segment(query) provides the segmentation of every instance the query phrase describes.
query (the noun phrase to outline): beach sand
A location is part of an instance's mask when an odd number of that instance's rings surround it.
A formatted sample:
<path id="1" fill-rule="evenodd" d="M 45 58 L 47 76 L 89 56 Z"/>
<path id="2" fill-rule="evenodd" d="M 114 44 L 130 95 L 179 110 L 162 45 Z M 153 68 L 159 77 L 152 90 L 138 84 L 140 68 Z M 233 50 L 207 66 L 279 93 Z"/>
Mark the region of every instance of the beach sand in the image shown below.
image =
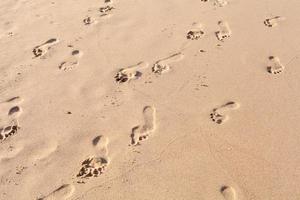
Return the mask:
<path id="1" fill-rule="evenodd" d="M 146 0 L 92 0 L 88 1 L 70 0 L 1 0 L 0 7 L 0 200 L 7 200 L 177 200 L 300 200 L 300 122 L 300 67 L 300 25 L 300 0 L 166 0 L 162 1 Z"/>

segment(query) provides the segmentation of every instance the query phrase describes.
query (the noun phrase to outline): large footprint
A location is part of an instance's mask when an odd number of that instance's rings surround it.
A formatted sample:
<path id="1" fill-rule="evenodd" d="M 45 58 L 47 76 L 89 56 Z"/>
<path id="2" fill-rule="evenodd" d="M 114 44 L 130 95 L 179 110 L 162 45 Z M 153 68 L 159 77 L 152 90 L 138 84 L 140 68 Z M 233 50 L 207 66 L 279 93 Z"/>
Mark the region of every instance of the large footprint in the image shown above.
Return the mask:
<path id="1" fill-rule="evenodd" d="M 33 53 L 35 57 L 43 57 L 47 53 L 50 48 L 51 50 L 51 47 L 59 42 L 59 40 L 55 38 L 51 38 L 53 39 L 50 39 L 42 44 L 37 46 L 33 49 Z"/>
<path id="2" fill-rule="evenodd" d="M 59 65 L 59 69 L 66 72 L 66 71 L 70 71 L 71 70 L 75 67 L 79 65 L 79 58 L 83 55 L 81 54 L 83 53 L 78 50 L 73 50 L 71 53 L 70 58 L 69 58 L 65 61 L 64 61 Z"/>
<path id="3" fill-rule="evenodd" d="M 77 175 L 77 177 L 81 179 L 81 180 L 77 182 L 80 183 L 84 182 L 83 179 L 87 179 L 93 177 L 97 177 L 102 174 L 103 174 L 109 164 L 108 150 L 107 146 L 108 146 L 109 141 L 107 137 L 100 135 L 102 136 L 98 136 L 93 140 L 93 144 L 94 146 L 96 151 L 96 155 L 91 156 L 87 158 L 82 162 L 81 167 Z"/>
<path id="4" fill-rule="evenodd" d="M 175 54 L 174 54 L 166 58 L 159 60 L 154 64 L 152 68 L 152 72 L 156 74 L 162 74 L 168 72 L 170 69 L 170 65 L 171 63 L 179 61 L 183 59 L 184 55 L 180 52 Z"/>
<path id="5" fill-rule="evenodd" d="M 150 133 L 151 133 L 155 130 L 156 126 L 156 110 L 155 108 L 150 106 L 146 106 L 143 110 L 143 114 L 144 122 L 142 125 L 137 126 L 132 129 L 131 138 L 131 143 L 132 145 L 136 145 L 140 144 L 141 141 L 148 139 Z"/>
<path id="6" fill-rule="evenodd" d="M 19 97 L 15 97 L 0 103 L 0 140 L 4 140 L 13 135 L 16 134 L 20 127 L 19 125 L 18 118 L 20 115 L 22 111 L 21 107 L 19 107 L 19 105 L 23 100 Z"/>
<path id="7" fill-rule="evenodd" d="M 224 114 L 227 112 L 231 110 L 237 109 L 241 106 L 238 103 L 230 101 L 230 102 L 227 103 L 217 108 L 213 109 L 212 114 L 211 112 L 211 117 L 212 121 L 213 121 L 218 124 L 221 124 L 229 119 L 228 115 Z"/>
<path id="8" fill-rule="evenodd" d="M 229 186 L 223 186 L 220 191 L 225 200 L 235 200 L 237 199 L 237 195 L 235 189 Z"/>
<path id="9" fill-rule="evenodd" d="M 284 71 L 285 68 L 283 64 L 281 64 L 280 59 L 278 57 L 270 56 L 269 59 L 271 63 L 267 68 L 268 72 L 272 74 L 278 74 Z"/>
<path id="10" fill-rule="evenodd" d="M 274 17 L 265 19 L 264 22 L 265 26 L 270 27 L 274 27 L 278 25 L 278 23 L 285 20 L 285 18 L 280 16 L 276 16 Z"/>
<path id="11" fill-rule="evenodd" d="M 220 30 L 215 33 L 218 40 L 223 42 L 224 40 L 225 39 L 231 37 L 232 33 L 232 32 L 227 22 L 223 21 L 219 21 L 218 24 L 220 28 Z"/>
<path id="12" fill-rule="evenodd" d="M 143 75 L 142 74 L 141 70 L 146 68 L 150 65 L 149 64 L 145 62 L 141 62 L 135 65 L 120 69 L 115 76 L 115 81 L 118 83 L 131 82 L 129 81 L 134 80 L 139 78 Z"/>
<path id="13" fill-rule="evenodd" d="M 75 190 L 75 189 L 74 185 L 68 184 L 64 184 L 46 196 L 44 197 L 39 198 L 36 200 L 64 200 L 70 197 L 71 197 Z"/>

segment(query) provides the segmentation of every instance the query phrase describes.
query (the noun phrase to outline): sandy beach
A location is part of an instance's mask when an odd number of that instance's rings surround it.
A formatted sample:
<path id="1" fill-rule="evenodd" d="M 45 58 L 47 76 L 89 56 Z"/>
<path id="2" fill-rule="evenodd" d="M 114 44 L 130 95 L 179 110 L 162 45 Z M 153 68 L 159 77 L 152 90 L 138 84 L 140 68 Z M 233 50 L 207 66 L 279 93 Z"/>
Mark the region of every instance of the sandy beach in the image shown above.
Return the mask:
<path id="1" fill-rule="evenodd" d="M 300 111 L 300 22 L 300 0 L 262 0 L 258 1 L 244 0 L 91 0 L 87 1 L 73 0 L 0 0 L 0 200 L 300 200 Z"/>

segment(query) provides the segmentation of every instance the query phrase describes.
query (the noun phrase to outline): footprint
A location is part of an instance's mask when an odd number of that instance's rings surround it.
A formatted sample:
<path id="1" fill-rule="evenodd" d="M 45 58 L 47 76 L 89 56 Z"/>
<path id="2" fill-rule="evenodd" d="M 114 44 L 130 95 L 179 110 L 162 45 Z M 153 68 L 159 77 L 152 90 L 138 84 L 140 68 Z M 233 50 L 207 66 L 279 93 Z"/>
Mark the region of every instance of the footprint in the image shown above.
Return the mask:
<path id="1" fill-rule="evenodd" d="M 93 17 L 87 17 L 83 19 L 84 26 L 85 25 L 89 25 L 96 24 L 97 23 L 97 19 L 96 21 Z"/>
<path id="2" fill-rule="evenodd" d="M 4 140 L 11 136 L 16 134 L 20 128 L 18 120 L 18 118 L 22 112 L 22 111 L 21 107 L 17 106 L 22 102 L 22 99 L 19 97 L 14 97 L 12 98 L 0 103 L 0 140 Z"/>
<path id="3" fill-rule="evenodd" d="M 278 74 L 284 71 L 285 68 L 284 65 L 282 65 L 279 58 L 278 57 L 270 56 L 269 59 L 270 60 L 272 64 L 271 65 L 267 67 L 267 71 L 272 74 Z"/>
<path id="4" fill-rule="evenodd" d="M 216 6 L 222 7 L 227 5 L 228 3 L 228 1 L 226 0 L 213 0 L 213 5 Z M 210 2 L 210 0 L 200 0 L 203 2 Z"/>
<path id="5" fill-rule="evenodd" d="M 141 141 L 148 139 L 150 133 L 152 133 L 156 128 L 156 110 L 155 108 L 150 106 L 146 106 L 143 110 L 143 112 L 144 124 L 137 126 L 132 129 L 131 140 L 131 144 L 134 145 L 139 145 Z"/>
<path id="6" fill-rule="evenodd" d="M 62 62 L 59 66 L 59 69 L 66 72 L 66 71 L 70 71 L 71 70 L 75 67 L 79 65 L 79 63 L 78 59 L 82 56 L 82 52 L 81 52 L 78 50 L 73 50 L 71 53 L 70 58 L 66 61 Z"/>
<path id="7" fill-rule="evenodd" d="M 99 12 L 101 13 L 101 16 L 105 16 L 111 14 L 112 10 L 115 9 L 113 6 L 109 5 L 102 7 L 99 8 Z"/>
<path id="8" fill-rule="evenodd" d="M 280 21 L 284 21 L 285 19 L 285 18 L 280 16 L 276 16 L 274 17 L 265 19 L 264 22 L 265 26 L 269 27 L 273 27 L 277 26 Z"/>
<path id="9" fill-rule="evenodd" d="M 138 79 L 139 78 L 142 76 L 142 72 L 140 70 L 147 68 L 149 65 L 149 64 L 145 62 L 141 62 L 135 65 L 131 66 L 130 66 L 126 68 L 120 69 L 114 77 L 116 82 L 119 83 L 129 82 L 129 81 Z"/>
<path id="10" fill-rule="evenodd" d="M 102 174 L 103 174 L 109 164 L 108 149 L 107 147 L 109 142 L 108 138 L 103 136 L 97 136 L 92 142 L 94 147 L 96 148 L 97 155 L 93 156 L 91 156 L 86 159 L 81 163 L 81 167 L 77 175 L 77 177 L 83 179 L 87 179 L 93 177 L 97 177 Z M 83 181 L 81 180 L 77 182 L 81 183 Z"/>
<path id="11" fill-rule="evenodd" d="M 223 42 L 224 40 L 225 39 L 231 37 L 232 32 L 230 28 L 229 27 L 228 23 L 224 21 L 219 21 L 218 24 L 220 28 L 220 29 L 221 30 L 216 32 L 216 36 L 218 40 Z"/>
<path id="12" fill-rule="evenodd" d="M 229 116 L 224 114 L 230 110 L 234 110 L 239 108 L 241 106 L 238 103 L 230 101 L 230 102 L 227 103 L 217 108 L 213 109 L 212 114 L 211 112 L 211 117 L 212 121 L 213 121 L 218 124 L 222 124 L 224 122 L 228 120 Z"/>
<path id="13" fill-rule="evenodd" d="M 59 42 L 59 40 L 55 38 L 51 38 L 53 39 L 50 39 L 44 43 L 38 46 L 37 46 L 33 49 L 33 53 L 35 57 L 41 57 L 45 55 L 51 47 Z"/>
<path id="14" fill-rule="evenodd" d="M 223 7 L 227 5 L 228 3 L 228 1 L 226 0 L 214 0 L 214 5 L 216 6 Z"/>
<path id="15" fill-rule="evenodd" d="M 70 197 L 71 197 L 75 190 L 75 189 L 74 185 L 68 184 L 64 184 L 46 196 L 44 197 L 39 198 L 36 200 L 64 200 Z"/>
<path id="16" fill-rule="evenodd" d="M 202 24 L 196 23 L 195 25 L 194 23 L 194 28 L 193 28 L 189 31 L 188 32 L 186 38 L 187 36 L 187 39 L 193 40 L 197 40 L 201 38 L 205 35 L 204 31 L 202 29 Z"/>
<path id="17" fill-rule="evenodd" d="M 152 68 L 152 72 L 156 74 L 162 74 L 168 72 L 170 69 L 170 65 L 168 64 L 182 60 L 184 56 L 181 52 L 178 53 L 174 54 L 166 58 L 160 60 L 155 63 Z"/>
<path id="18" fill-rule="evenodd" d="M 220 191 L 223 196 L 225 200 L 236 200 L 237 198 L 237 197 L 235 189 L 229 186 L 223 186 L 220 190 Z"/>

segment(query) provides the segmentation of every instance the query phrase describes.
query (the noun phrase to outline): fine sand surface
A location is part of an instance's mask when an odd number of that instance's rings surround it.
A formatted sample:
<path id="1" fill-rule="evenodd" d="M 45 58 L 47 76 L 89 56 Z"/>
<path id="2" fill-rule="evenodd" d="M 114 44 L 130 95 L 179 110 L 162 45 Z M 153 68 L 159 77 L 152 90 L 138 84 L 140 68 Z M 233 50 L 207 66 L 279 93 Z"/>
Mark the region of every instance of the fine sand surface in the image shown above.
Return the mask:
<path id="1" fill-rule="evenodd" d="M 300 0 L 95 0 L 0 0 L 0 200 L 211 200 L 300 200 L 300 192 Z"/>

